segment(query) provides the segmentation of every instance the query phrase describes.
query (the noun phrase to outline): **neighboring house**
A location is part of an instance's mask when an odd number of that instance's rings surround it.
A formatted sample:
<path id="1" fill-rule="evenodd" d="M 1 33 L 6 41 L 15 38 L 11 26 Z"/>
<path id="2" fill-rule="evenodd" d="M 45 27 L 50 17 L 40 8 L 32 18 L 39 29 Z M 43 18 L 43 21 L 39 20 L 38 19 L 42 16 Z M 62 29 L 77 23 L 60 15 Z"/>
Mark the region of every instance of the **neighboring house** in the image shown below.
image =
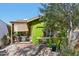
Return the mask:
<path id="1" fill-rule="evenodd" d="M 4 37 L 3 36 L 8 34 L 8 31 L 7 24 L 1 20 L 0 21 L 0 39 Z"/>
<path id="2" fill-rule="evenodd" d="M 21 36 L 25 36 L 29 37 L 32 41 L 33 43 L 37 43 L 38 42 L 38 38 L 39 40 L 43 35 L 43 29 L 44 23 L 38 19 L 41 17 L 36 17 L 28 20 L 23 20 L 11 21 L 12 26 L 11 27 L 11 41 L 13 44 L 13 35 L 15 32 L 19 32 Z"/>

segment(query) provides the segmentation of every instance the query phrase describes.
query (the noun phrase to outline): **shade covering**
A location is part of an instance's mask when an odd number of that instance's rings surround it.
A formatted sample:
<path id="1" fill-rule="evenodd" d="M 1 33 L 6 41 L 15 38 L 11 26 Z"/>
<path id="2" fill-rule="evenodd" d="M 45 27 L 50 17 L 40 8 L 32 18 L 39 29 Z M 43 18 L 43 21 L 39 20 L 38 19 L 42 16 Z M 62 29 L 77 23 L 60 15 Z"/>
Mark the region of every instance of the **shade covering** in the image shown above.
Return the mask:
<path id="1" fill-rule="evenodd" d="M 28 31 L 28 28 L 27 23 L 15 23 L 14 26 L 14 32 L 19 32 L 24 31 Z"/>
<path id="2" fill-rule="evenodd" d="M 8 31 L 7 24 L 5 23 L 1 20 L 0 21 L 0 39 L 5 35 L 7 35 Z"/>

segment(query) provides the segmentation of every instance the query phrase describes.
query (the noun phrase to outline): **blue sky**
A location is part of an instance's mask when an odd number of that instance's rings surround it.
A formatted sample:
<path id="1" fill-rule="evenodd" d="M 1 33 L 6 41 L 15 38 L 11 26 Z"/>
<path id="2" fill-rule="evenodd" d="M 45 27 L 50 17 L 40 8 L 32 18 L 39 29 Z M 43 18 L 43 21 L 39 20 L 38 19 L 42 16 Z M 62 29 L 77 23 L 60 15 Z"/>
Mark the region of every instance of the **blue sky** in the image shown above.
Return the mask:
<path id="1" fill-rule="evenodd" d="M 26 4 L 22 3 L 18 3 L 14 4 L 8 3 L 10 4 L 4 4 L 6 3 L 2 4 L 0 2 L 0 19 L 7 23 L 11 22 L 9 21 L 14 21 L 18 19 L 29 19 L 33 17 L 38 16 L 40 12 L 39 11 L 39 7 L 41 7 L 41 5 L 37 3 L 24 3 Z"/>

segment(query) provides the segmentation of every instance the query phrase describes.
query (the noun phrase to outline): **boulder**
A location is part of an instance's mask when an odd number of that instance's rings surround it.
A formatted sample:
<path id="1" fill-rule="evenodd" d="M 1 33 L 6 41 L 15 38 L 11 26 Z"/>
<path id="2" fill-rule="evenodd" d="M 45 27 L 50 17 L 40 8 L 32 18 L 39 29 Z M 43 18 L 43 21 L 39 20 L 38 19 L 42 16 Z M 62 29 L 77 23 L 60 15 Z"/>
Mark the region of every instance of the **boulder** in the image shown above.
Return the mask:
<path id="1" fill-rule="evenodd" d="M 25 46 L 24 44 L 24 48 L 22 44 L 21 46 L 17 44 L 12 44 L 14 45 L 11 45 L 7 47 L 4 49 L 0 50 L 0 55 L 3 55 L 8 56 L 6 55 L 11 56 L 57 56 L 59 54 L 57 52 L 53 52 L 51 49 L 51 48 L 46 47 L 46 45 L 44 44 L 36 45 L 38 46 L 29 45 L 25 47 Z M 26 43 L 26 45 L 27 45 L 27 44 Z"/>

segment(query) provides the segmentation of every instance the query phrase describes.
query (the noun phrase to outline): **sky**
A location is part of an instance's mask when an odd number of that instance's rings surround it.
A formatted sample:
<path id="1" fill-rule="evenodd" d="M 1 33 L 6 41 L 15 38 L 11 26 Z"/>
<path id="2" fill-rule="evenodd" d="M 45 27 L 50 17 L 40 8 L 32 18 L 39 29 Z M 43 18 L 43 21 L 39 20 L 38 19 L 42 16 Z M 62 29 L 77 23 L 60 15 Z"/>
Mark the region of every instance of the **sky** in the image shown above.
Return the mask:
<path id="1" fill-rule="evenodd" d="M 38 3 L 13 3 L 15 4 L 9 3 L 3 3 L 1 4 L 0 2 L 0 19 L 6 23 L 10 23 L 10 21 L 14 21 L 18 19 L 28 19 L 38 16 L 40 13 L 39 8 L 42 6 Z"/>

